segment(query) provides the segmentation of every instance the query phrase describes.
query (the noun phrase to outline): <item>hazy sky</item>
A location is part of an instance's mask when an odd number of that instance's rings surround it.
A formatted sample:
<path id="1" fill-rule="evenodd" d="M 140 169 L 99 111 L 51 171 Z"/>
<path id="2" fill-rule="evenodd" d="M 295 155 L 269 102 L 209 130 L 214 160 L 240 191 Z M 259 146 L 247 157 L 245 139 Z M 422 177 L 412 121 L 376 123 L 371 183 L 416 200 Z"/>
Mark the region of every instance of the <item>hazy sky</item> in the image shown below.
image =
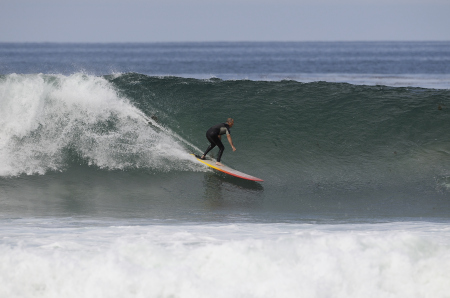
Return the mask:
<path id="1" fill-rule="evenodd" d="M 0 42 L 154 42 L 177 41 L 325 41 L 418 40 L 450 40 L 450 0 L 259 0 L 95 0 L 0 0 Z"/>

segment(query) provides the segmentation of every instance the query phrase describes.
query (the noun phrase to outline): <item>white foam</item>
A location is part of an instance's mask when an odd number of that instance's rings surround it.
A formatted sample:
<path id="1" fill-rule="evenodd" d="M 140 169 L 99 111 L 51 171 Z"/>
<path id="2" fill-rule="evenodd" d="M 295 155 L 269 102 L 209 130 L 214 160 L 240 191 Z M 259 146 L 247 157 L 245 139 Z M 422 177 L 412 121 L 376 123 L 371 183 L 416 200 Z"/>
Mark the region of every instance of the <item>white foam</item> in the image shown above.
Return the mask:
<path id="1" fill-rule="evenodd" d="M 102 78 L 79 73 L 68 76 L 60 75 L 18 75 L 14 74 L 3 77 L 0 82 L 0 176 L 10 175 L 44 173 L 49 170 L 63 170 L 67 165 L 66 154 L 68 149 L 75 152 L 91 164 L 103 168 L 113 169 L 136 168 L 156 168 L 162 170 L 181 169 L 188 165 L 192 167 L 191 158 L 184 148 L 166 131 L 157 130 L 146 124 L 143 113 L 119 95 L 109 82 Z"/>
<path id="2" fill-rule="evenodd" d="M 198 225 L 99 226 L 94 224 L 80 224 L 76 227 L 57 221 L 39 220 L 3 221 L 0 230 L 0 297 L 252 297 L 445 297 L 450 292 L 450 231 L 447 225 L 420 223 L 349 225 L 263 224 Z"/>

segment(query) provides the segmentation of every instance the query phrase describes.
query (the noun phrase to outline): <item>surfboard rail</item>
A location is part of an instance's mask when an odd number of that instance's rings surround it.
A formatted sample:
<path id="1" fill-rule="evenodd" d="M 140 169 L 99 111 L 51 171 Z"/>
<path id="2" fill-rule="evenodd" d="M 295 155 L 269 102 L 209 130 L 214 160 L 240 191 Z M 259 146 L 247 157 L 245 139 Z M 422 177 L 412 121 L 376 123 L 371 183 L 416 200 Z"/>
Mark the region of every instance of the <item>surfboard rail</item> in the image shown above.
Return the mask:
<path id="1" fill-rule="evenodd" d="M 192 154 L 196 159 L 209 167 L 210 167 L 214 169 L 225 173 L 229 175 L 237 177 L 243 179 L 254 181 L 264 181 L 264 180 L 247 174 L 233 169 L 227 166 L 219 166 L 215 164 L 216 161 L 210 159 L 202 160 L 199 155 Z"/>

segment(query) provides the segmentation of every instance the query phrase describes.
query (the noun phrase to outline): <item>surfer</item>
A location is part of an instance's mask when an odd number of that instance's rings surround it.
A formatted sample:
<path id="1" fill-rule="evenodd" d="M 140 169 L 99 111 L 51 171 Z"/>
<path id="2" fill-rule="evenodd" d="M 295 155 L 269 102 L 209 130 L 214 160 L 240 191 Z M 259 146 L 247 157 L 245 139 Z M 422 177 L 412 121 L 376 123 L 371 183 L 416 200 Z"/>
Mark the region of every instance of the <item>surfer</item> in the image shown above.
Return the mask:
<path id="1" fill-rule="evenodd" d="M 220 166 L 224 165 L 220 162 L 224 149 L 225 149 L 223 144 L 221 141 L 221 135 L 226 134 L 228 140 L 234 152 L 236 149 L 233 144 L 231 138 L 230 129 L 234 124 L 234 120 L 228 117 L 227 122 L 218 124 L 210 128 L 206 133 L 206 137 L 210 143 L 210 144 L 204 153 L 200 158 L 204 160 L 207 153 L 211 150 L 216 146 L 219 146 L 219 151 L 216 164 Z"/>

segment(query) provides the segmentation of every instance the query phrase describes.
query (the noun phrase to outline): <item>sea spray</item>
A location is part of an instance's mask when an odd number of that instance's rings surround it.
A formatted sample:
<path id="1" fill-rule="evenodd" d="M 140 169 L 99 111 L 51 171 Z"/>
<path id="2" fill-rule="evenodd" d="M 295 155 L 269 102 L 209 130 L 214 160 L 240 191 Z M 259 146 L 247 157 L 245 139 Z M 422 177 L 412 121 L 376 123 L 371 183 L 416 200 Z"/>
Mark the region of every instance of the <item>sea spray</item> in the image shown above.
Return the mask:
<path id="1" fill-rule="evenodd" d="M 181 169 L 190 165 L 188 154 L 178 142 L 166 133 L 156 130 L 145 121 L 141 112 L 124 98 L 119 96 L 113 86 L 103 78 L 78 73 L 69 76 L 57 75 L 10 75 L 1 77 L 0 84 L 0 154 L 0 175 L 11 175 L 39 173 L 43 174 L 49 170 L 63 170 L 73 163 L 79 162 L 107 169 L 148 168 L 156 168 L 160 170 Z"/>

